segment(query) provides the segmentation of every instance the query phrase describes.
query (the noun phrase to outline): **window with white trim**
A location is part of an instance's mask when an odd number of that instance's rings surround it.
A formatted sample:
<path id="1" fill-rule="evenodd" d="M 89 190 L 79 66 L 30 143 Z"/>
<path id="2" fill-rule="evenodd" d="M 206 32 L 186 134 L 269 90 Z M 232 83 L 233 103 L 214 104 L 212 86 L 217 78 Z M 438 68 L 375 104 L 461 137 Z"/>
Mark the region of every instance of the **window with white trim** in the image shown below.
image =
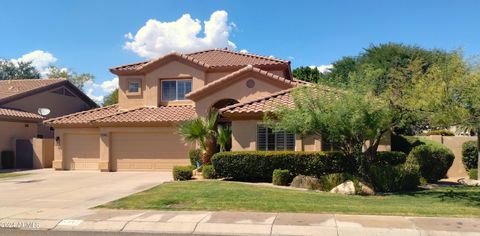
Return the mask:
<path id="1" fill-rule="evenodd" d="M 192 80 L 190 79 L 182 79 L 180 80 L 162 80 L 161 83 L 161 100 L 163 101 L 167 101 L 186 100 L 185 95 L 192 91 Z"/>
<path id="2" fill-rule="evenodd" d="M 268 128 L 263 125 L 257 125 L 257 150 L 262 151 L 276 151 L 295 150 L 295 135 L 284 131 L 279 131 L 275 132 L 270 128 Z"/>

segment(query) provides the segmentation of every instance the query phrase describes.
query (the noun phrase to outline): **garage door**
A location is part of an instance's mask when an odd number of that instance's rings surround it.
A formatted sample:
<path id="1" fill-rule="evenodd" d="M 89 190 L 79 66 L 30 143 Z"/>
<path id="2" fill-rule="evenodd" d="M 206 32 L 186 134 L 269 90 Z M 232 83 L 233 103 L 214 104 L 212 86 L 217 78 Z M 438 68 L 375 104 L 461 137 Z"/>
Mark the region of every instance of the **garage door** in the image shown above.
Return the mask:
<path id="1" fill-rule="evenodd" d="M 98 170 L 99 156 L 99 133 L 93 133 L 91 134 L 66 134 L 65 139 L 65 146 L 64 150 L 65 154 L 65 165 L 66 169 L 75 170 Z"/>
<path id="2" fill-rule="evenodd" d="M 111 142 L 112 150 L 112 170 L 123 171 L 137 171 L 160 170 L 171 171 L 172 167 L 176 165 L 188 165 L 190 162 L 188 158 L 188 148 L 184 143 L 179 135 L 174 133 L 173 129 L 170 129 L 163 132 L 147 133 L 113 133 Z"/>

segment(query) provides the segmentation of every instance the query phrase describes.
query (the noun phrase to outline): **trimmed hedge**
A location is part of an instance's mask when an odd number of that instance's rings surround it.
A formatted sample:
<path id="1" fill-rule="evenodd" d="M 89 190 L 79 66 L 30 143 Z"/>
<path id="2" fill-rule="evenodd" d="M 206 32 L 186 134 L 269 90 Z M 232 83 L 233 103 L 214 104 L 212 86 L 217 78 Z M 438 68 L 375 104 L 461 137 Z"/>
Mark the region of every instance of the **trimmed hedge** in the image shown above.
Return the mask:
<path id="1" fill-rule="evenodd" d="M 467 170 L 474 169 L 478 168 L 477 164 L 478 162 L 478 152 L 477 145 L 475 141 L 468 141 L 462 144 L 462 158 L 464 165 L 465 166 Z"/>
<path id="2" fill-rule="evenodd" d="M 455 136 L 456 135 L 452 132 L 448 130 L 433 130 L 429 131 L 425 134 L 426 136 L 433 135 L 451 136 Z"/>
<path id="3" fill-rule="evenodd" d="M 411 190 L 415 190 L 420 183 L 420 171 L 418 165 L 411 163 L 407 163 L 403 164 L 394 166 L 390 165 L 377 165 L 371 166 L 368 173 L 372 183 L 374 189 L 378 192 L 395 192 L 402 191 Z"/>
<path id="4" fill-rule="evenodd" d="M 212 165 L 204 165 L 202 168 L 202 175 L 204 179 L 215 179 L 216 177 L 215 171 Z"/>
<path id="5" fill-rule="evenodd" d="M 454 160 L 454 154 L 447 148 L 442 145 L 437 145 L 427 144 L 425 145 L 421 145 L 413 148 L 407 158 L 407 162 L 417 163 L 419 167 L 421 175 L 426 181 L 430 183 L 435 182 L 445 177 Z"/>
<path id="6" fill-rule="evenodd" d="M 179 181 L 188 180 L 192 179 L 193 174 L 193 170 L 195 170 L 195 166 L 174 166 L 172 171 L 174 180 Z"/>
<path id="7" fill-rule="evenodd" d="M 223 152 L 215 154 L 212 158 L 212 163 L 218 177 L 229 178 L 242 181 L 262 181 L 271 182 L 274 169 L 284 169 L 289 170 L 293 177 L 300 174 L 319 177 L 331 173 L 342 173 L 340 172 L 354 173 L 357 167 L 355 158 L 345 156 L 339 152 L 311 152 L 277 151 L 273 152 L 265 151 L 243 151 L 239 152 Z"/>
<path id="8" fill-rule="evenodd" d="M 397 165 L 405 163 L 407 159 L 407 155 L 405 153 L 397 151 L 387 152 L 388 151 L 384 151 L 380 152 L 377 152 L 376 158 L 375 158 L 371 164 L 376 165 Z"/>
<path id="9" fill-rule="evenodd" d="M 272 180 L 273 185 L 288 186 L 292 179 L 292 177 L 289 170 L 276 169 L 273 171 Z"/>
<path id="10" fill-rule="evenodd" d="M 191 164 L 191 165 L 195 166 L 197 165 L 197 161 L 201 166 L 202 164 L 202 160 L 201 155 L 202 157 L 202 153 L 201 149 L 198 149 L 194 148 L 189 150 L 189 156 Z"/>

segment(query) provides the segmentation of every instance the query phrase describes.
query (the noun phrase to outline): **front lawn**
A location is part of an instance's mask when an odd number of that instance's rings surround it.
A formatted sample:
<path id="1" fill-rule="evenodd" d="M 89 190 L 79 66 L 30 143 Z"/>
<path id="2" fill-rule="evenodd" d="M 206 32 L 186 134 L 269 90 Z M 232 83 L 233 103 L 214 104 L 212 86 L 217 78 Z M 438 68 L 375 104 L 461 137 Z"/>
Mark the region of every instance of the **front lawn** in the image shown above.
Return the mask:
<path id="1" fill-rule="evenodd" d="M 0 179 L 6 178 L 10 178 L 23 176 L 28 175 L 28 173 L 12 172 L 0 172 Z"/>
<path id="2" fill-rule="evenodd" d="M 449 187 L 383 196 L 347 196 L 324 193 L 283 189 L 232 182 L 210 181 L 189 181 L 187 182 L 176 182 L 164 183 L 146 191 L 129 196 L 100 206 L 105 208 L 128 209 L 182 210 L 234 211 L 292 212 L 331 213 L 362 214 L 399 215 L 450 216 L 480 216 L 480 187 Z"/>

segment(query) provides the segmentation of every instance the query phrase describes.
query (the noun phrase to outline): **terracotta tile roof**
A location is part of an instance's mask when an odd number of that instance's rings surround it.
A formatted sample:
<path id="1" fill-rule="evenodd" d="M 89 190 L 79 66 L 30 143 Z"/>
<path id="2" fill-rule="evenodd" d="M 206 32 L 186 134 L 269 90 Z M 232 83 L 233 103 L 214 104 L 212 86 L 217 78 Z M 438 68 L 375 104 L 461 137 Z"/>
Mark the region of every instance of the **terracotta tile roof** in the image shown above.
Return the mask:
<path id="1" fill-rule="evenodd" d="M 196 117 L 195 107 L 186 105 L 184 106 L 172 106 L 150 107 L 142 107 L 121 112 L 97 120 L 94 122 L 99 124 L 110 123 L 133 123 L 137 124 L 146 123 L 155 123 L 174 122 L 178 122 L 188 120 Z"/>
<path id="2" fill-rule="evenodd" d="M 193 91 L 185 96 L 190 99 L 195 99 L 201 97 L 203 95 L 207 95 L 209 91 L 212 91 L 226 84 L 236 82 L 235 78 L 252 73 L 263 76 L 265 78 L 271 79 L 275 82 L 279 83 L 285 88 L 289 88 L 297 86 L 301 83 L 278 76 L 274 74 L 260 69 L 252 66 L 253 65 L 249 65 L 239 70 L 238 70 L 204 86 L 197 90 Z"/>
<path id="3" fill-rule="evenodd" d="M 295 88 L 290 88 L 292 89 L 283 90 L 265 97 L 247 102 L 234 104 L 221 109 L 220 108 L 221 115 L 238 114 L 257 114 L 262 113 L 268 111 L 273 111 L 277 106 L 281 105 L 285 105 L 288 107 L 293 107 L 294 105 L 293 99 L 291 95 L 291 91 Z"/>
<path id="4" fill-rule="evenodd" d="M 49 86 L 65 82 L 65 79 L 24 79 L 20 80 L 0 80 L 0 101 L 17 95 L 30 92 Z"/>
<path id="5" fill-rule="evenodd" d="M 8 108 L 0 108 L 0 119 L 4 119 L 11 120 L 9 119 L 16 120 L 26 120 L 39 121 L 45 119 L 45 118 L 37 114 Z"/>
<path id="6" fill-rule="evenodd" d="M 119 112 L 118 105 L 113 105 L 89 110 L 75 113 L 59 117 L 54 118 L 44 121 L 45 124 L 53 126 L 62 125 L 91 125 L 91 122 L 98 119 L 111 115 L 115 114 Z"/>
<path id="7" fill-rule="evenodd" d="M 148 69 L 150 65 L 153 65 L 167 59 L 175 57 L 182 59 L 207 69 L 232 68 L 232 69 L 239 68 L 249 65 L 260 67 L 265 66 L 281 66 L 288 67 L 290 63 L 289 61 L 247 53 L 241 53 L 223 49 L 212 49 L 188 54 L 170 53 L 153 60 L 129 64 L 111 68 L 110 71 L 114 73 L 119 72 L 141 72 Z"/>
<path id="8" fill-rule="evenodd" d="M 289 61 L 282 60 L 271 57 L 262 56 L 254 54 L 248 53 L 242 53 L 224 49 L 213 49 L 187 54 L 187 55 L 204 62 L 208 64 L 212 67 L 224 67 L 239 66 L 252 65 L 256 66 L 265 65 L 274 65 L 289 64 Z"/>
<path id="9" fill-rule="evenodd" d="M 93 127 L 109 125 L 116 125 L 137 124 L 135 125 L 147 124 L 172 123 L 186 120 L 194 118 L 196 115 L 195 110 L 193 106 L 172 106 L 150 107 L 139 107 L 127 110 L 119 110 L 118 105 L 112 105 L 105 107 L 76 113 L 56 118 L 50 119 L 44 122 L 45 124 L 56 127 L 65 126 L 93 126 Z"/>

